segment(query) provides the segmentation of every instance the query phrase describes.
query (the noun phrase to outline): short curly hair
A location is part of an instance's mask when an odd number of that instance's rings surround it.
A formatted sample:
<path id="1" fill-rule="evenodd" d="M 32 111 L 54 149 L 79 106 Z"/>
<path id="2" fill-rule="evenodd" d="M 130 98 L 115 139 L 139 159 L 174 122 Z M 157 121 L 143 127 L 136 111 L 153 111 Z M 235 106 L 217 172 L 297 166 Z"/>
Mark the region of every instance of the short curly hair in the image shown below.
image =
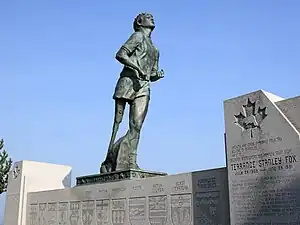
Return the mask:
<path id="1" fill-rule="evenodd" d="M 139 30 L 141 26 L 140 27 L 139 23 L 144 16 L 151 15 L 152 17 L 152 14 L 150 13 L 145 12 L 138 14 L 134 20 L 133 25 L 133 27 L 134 31 L 138 31 Z"/>

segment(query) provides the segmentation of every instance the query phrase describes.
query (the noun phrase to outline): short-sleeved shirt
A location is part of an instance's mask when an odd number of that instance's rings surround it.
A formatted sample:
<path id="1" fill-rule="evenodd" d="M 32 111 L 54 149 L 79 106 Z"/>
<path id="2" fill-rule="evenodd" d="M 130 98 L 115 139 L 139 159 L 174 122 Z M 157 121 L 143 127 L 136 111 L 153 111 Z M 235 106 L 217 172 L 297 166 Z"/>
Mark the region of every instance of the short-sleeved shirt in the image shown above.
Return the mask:
<path id="1" fill-rule="evenodd" d="M 115 99 L 121 98 L 127 100 L 131 101 L 138 97 L 145 96 L 150 96 L 150 82 L 150 78 L 154 71 L 157 71 L 158 57 L 159 53 L 157 49 L 153 45 L 150 37 L 147 37 L 141 32 L 138 31 L 133 33 L 130 37 L 121 48 L 127 52 L 129 56 L 129 58 L 147 74 L 147 80 L 143 80 L 137 79 L 136 75 L 136 71 L 126 66 L 124 66 L 119 79 L 117 83 L 113 97 Z"/>

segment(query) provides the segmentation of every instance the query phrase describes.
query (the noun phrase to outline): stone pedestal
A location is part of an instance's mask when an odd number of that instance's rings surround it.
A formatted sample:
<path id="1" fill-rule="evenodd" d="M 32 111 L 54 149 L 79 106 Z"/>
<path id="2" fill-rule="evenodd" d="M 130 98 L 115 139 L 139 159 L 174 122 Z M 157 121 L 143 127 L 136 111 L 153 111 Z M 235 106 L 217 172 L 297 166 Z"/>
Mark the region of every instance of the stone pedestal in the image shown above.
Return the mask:
<path id="1" fill-rule="evenodd" d="M 77 186 L 82 185 L 93 184 L 110 182 L 117 181 L 125 180 L 140 179 L 158 176 L 166 176 L 167 174 L 168 173 L 158 172 L 149 171 L 134 169 L 130 169 L 126 170 L 120 170 L 108 173 L 104 173 L 92 175 L 77 177 L 76 180 L 76 184 Z"/>

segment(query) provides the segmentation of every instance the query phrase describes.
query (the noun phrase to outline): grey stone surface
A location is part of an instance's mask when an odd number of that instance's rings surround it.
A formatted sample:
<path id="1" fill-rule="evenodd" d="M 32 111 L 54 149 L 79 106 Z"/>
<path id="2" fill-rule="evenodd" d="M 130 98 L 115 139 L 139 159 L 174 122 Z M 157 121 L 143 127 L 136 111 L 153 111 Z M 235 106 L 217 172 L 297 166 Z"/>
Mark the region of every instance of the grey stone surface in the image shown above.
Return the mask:
<path id="1" fill-rule="evenodd" d="M 71 167 L 63 165 L 59 165 L 32 161 L 22 160 L 24 161 L 15 162 L 12 169 L 9 173 L 8 185 L 7 189 L 5 209 L 4 222 L 5 225 L 27 225 L 31 223 L 26 223 L 27 211 L 27 198 L 29 192 L 38 192 L 49 190 L 66 188 L 67 187 L 71 187 Z M 43 212 L 37 209 L 38 205 L 32 205 L 30 208 L 30 214 L 31 218 L 37 217 L 37 212 Z M 49 207 L 52 209 L 56 206 L 50 204 Z M 42 210 L 44 205 L 41 205 Z"/>
<path id="2" fill-rule="evenodd" d="M 300 218 L 300 166 L 299 162 L 300 156 L 300 150 L 299 131 L 296 127 L 299 122 L 300 115 L 299 110 L 299 99 L 284 100 L 281 98 L 265 91 L 259 91 L 224 101 L 226 145 L 229 187 L 230 213 L 231 225 L 258 224 L 299 224 Z"/>
<path id="3" fill-rule="evenodd" d="M 4 223 L 10 225 L 14 224 L 18 225 L 20 222 L 19 215 L 21 215 L 20 209 L 19 206 L 21 201 L 22 203 L 22 190 L 24 181 L 21 178 L 20 174 L 22 170 L 22 164 L 18 162 L 14 163 L 13 167 L 10 173 L 8 180 L 8 184 L 6 197 L 5 214 L 4 219 Z M 17 215 L 15 216 L 10 216 L 8 215 Z"/>
<path id="4" fill-rule="evenodd" d="M 225 168 L 214 169 L 196 172 L 192 173 L 193 191 L 194 224 L 199 225 L 205 224 L 206 225 L 221 225 L 230 224 L 229 213 L 229 204 L 228 187 L 228 183 L 227 168 L 223 167 Z"/>
<path id="5" fill-rule="evenodd" d="M 27 219 L 28 224 L 77 225 L 163 225 L 167 224 L 178 225 L 208 224 L 221 225 L 229 225 L 228 218 L 229 216 L 226 183 L 227 178 L 226 173 L 226 168 L 167 176 L 149 178 L 137 180 L 127 180 L 109 183 L 78 186 L 71 188 L 42 192 L 28 193 L 28 208 Z"/>
<path id="6" fill-rule="evenodd" d="M 276 103 L 276 104 L 279 108 L 281 111 L 299 132 L 300 132 L 300 118 L 299 114 L 300 110 L 300 96 L 297 97 L 288 99 L 277 102 Z"/>

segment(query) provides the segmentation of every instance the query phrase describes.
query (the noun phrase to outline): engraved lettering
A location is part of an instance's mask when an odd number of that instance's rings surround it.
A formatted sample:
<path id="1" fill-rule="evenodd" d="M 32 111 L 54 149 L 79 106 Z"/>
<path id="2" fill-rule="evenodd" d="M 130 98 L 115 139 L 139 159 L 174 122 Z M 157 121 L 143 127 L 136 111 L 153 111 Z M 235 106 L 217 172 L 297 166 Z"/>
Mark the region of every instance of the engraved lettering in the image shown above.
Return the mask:
<path id="1" fill-rule="evenodd" d="M 164 192 L 164 188 L 162 184 L 153 184 L 152 187 L 152 193 L 159 193 Z"/>
<path id="2" fill-rule="evenodd" d="M 198 188 L 215 188 L 216 186 L 216 178 L 214 177 L 209 177 L 211 178 L 207 178 L 199 179 L 197 184 Z"/>
<path id="3" fill-rule="evenodd" d="M 174 192 L 180 192 L 187 191 L 189 189 L 188 185 L 187 185 L 185 180 L 181 180 L 183 181 L 178 181 L 172 189 Z"/>
<path id="4" fill-rule="evenodd" d="M 137 191 L 142 190 L 144 189 L 142 185 L 135 185 L 137 186 L 133 186 L 132 190 L 133 188 L 133 191 Z"/>

